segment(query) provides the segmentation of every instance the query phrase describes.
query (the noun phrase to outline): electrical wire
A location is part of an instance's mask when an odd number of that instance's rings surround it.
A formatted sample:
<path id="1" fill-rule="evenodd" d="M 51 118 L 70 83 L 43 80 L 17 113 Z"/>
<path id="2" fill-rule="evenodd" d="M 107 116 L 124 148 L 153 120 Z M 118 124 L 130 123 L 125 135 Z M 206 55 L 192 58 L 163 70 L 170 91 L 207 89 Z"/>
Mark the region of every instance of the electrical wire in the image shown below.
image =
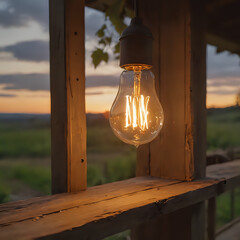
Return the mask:
<path id="1" fill-rule="evenodd" d="M 138 17 L 139 15 L 139 9 L 138 0 L 134 0 L 134 7 L 135 17 Z"/>

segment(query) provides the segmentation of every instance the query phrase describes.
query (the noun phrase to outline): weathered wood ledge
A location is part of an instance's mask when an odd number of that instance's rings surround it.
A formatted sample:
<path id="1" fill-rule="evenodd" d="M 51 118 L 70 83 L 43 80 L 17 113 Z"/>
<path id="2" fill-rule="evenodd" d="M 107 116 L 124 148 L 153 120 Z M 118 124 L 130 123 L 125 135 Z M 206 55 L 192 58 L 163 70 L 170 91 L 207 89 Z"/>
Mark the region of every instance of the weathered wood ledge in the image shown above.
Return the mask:
<path id="1" fill-rule="evenodd" d="M 166 214 L 197 203 L 217 195 L 232 188 L 240 185 L 240 160 L 232 162 L 208 166 L 207 169 L 207 178 L 198 180 L 191 182 L 184 182 L 176 180 L 162 179 L 147 177 L 140 177 L 118 182 L 92 187 L 85 191 L 76 194 L 68 193 L 42 197 L 0 205 L 0 239 L 76 239 L 100 239 L 104 237 L 132 227 L 137 224 L 151 219 L 162 214 Z"/>

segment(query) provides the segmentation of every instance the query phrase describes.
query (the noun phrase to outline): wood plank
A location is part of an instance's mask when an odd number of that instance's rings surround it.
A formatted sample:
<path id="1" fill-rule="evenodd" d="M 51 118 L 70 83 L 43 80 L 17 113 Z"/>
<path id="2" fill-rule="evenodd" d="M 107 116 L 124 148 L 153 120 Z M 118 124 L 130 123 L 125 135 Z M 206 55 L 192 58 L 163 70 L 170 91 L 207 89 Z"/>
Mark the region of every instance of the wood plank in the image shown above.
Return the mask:
<path id="1" fill-rule="evenodd" d="M 225 51 L 226 50 L 231 52 L 232 53 L 240 54 L 240 46 L 236 40 L 232 39 L 228 36 L 227 36 L 222 32 L 218 32 L 209 30 L 207 34 L 206 35 L 207 42 L 212 45 L 216 46 L 223 51 Z"/>
<path id="2" fill-rule="evenodd" d="M 61 210 L 67 209 L 79 206 L 79 205 L 92 204 L 97 201 L 101 201 L 105 200 L 110 199 L 128 194 L 133 194 L 137 192 L 142 191 L 142 189 L 148 190 L 152 188 L 163 187 L 174 184 L 178 183 L 181 181 L 162 179 L 160 182 L 158 178 L 146 177 L 140 177 L 138 178 L 134 178 L 119 182 L 116 182 L 88 188 L 87 194 L 83 193 L 77 194 L 58 194 L 50 196 L 39 197 L 27 200 L 17 202 L 12 202 L 0 205 L 0 217 L 1 215 L 0 224 L 1 224 L 13 221 L 20 221 L 27 218 L 35 217 L 37 215 L 47 214 Z"/>
<path id="3" fill-rule="evenodd" d="M 163 240 L 176 239 L 176 235 L 178 236 L 177 240 L 178 239 L 190 240 L 190 233 L 188 230 L 189 226 L 191 223 L 191 219 L 189 215 L 186 215 L 186 208 L 183 208 L 169 214 L 163 215 L 161 215 L 148 222 L 147 226 L 146 228 L 146 223 L 140 224 L 138 227 L 137 231 L 132 231 L 131 234 L 131 239 L 144 240 L 146 240 L 146 235 L 148 239 L 159 239 Z M 166 231 L 169 227 L 168 225 L 170 220 L 171 222 L 171 227 L 172 231 Z M 187 231 L 188 235 L 186 237 L 186 233 Z M 160 235 L 159 233 L 161 233 L 161 237 Z M 184 219 L 184 221 L 181 220 Z M 157 229 L 158 231 L 155 230 Z"/>
<path id="4" fill-rule="evenodd" d="M 185 163 L 185 109 L 185 71 L 186 67 L 185 54 L 185 10 L 184 3 L 174 0 L 165 1 L 158 1 L 158 8 L 161 14 L 154 10 L 159 19 L 158 34 L 159 35 L 158 46 L 159 53 L 156 53 L 159 59 L 155 59 L 154 66 L 156 63 L 155 69 L 159 69 L 158 81 L 160 82 L 157 90 L 160 97 L 160 102 L 162 103 L 165 116 L 164 125 L 160 136 L 150 144 L 150 158 L 151 175 L 154 176 L 186 180 Z M 154 15 L 150 10 L 148 15 Z M 155 24 L 151 24 L 154 31 Z M 192 150 L 188 148 L 187 151 Z"/>
<path id="5" fill-rule="evenodd" d="M 202 1 L 187 1 L 167 0 L 155 1 L 151 1 L 140 1 L 140 15 L 143 19 L 143 21 L 152 31 L 154 38 L 153 69 L 156 79 L 156 89 L 164 110 L 165 119 L 163 128 L 160 134 L 153 142 L 140 148 L 137 161 L 137 177 L 147 173 L 151 176 L 185 180 L 190 181 L 196 178 L 205 177 L 206 157 L 206 45 L 204 37 L 205 24 L 202 18 L 204 13 Z M 142 225 L 132 230 L 132 234 L 133 239 L 178 239 L 202 239 L 204 232 L 204 203 L 190 208 L 170 216 L 161 218 L 144 226 Z M 175 220 L 180 218 L 189 219 L 188 223 Z M 172 228 L 180 230 L 172 232 Z M 195 232 L 194 236 L 190 235 Z"/>
<path id="6" fill-rule="evenodd" d="M 1 205 L 0 219 L 0 236 L 4 239 L 30 239 L 34 238 L 49 239 L 73 239 L 77 236 L 82 239 L 99 239 L 150 220 L 163 214 L 167 214 L 200 202 L 228 190 L 237 184 L 240 185 L 240 160 L 234 162 L 221 164 L 217 165 L 215 171 L 212 164 L 209 177 L 213 176 L 215 177 L 189 182 L 177 182 L 173 180 L 153 179 L 151 177 L 139 178 L 104 185 L 96 187 L 75 194 L 59 194 L 46 197 L 54 199 L 51 201 L 38 201 L 34 200 L 32 204 L 28 199 L 24 207 L 23 200 L 20 205 L 23 207 L 21 212 L 17 209 L 18 203 L 5 204 Z M 52 209 L 43 214 L 39 209 L 47 208 L 50 202 Z M 215 179 L 216 173 L 220 179 Z M 220 168 L 222 174 L 217 173 Z M 124 194 L 126 188 L 129 190 Z M 133 181 L 131 185 L 129 181 Z M 61 200 L 58 203 L 57 199 Z"/>
<path id="7" fill-rule="evenodd" d="M 217 164 L 208 166 L 206 169 L 206 175 L 209 177 L 217 179 L 222 178 L 228 178 L 234 171 L 236 175 L 237 174 L 239 170 L 238 168 L 239 160 L 235 160 L 230 162 Z M 227 168 L 224 167 L 228 166 L 227 167 Z"/>
<path id="8" fill-rule="evenodd" d="M 152 176 L 180 179 L 188 181 L 197 177 L 204 177 L 205 173 L 206 145 L 205 147 L 206 131 L 206 45 L 204 37 L 204 23 L 200 17 L 201 11 L 203 7 L 200 2 L 196 3 L 189 5 L 189 1 L 180 2 L 175 0 L 168 1 L 162 0 L 154 5 L 146 3 L 146 5 L 151 5 L 153 10 L 148 12 L 148 16 L 143 21 L 147 21 L 152 28 L 153 34 L 157 31 L 156 41 L 159 48 L 154 49 L 155 53 L 153 70 L 159 83 L 157 85 L 157 89 L 165 114 L 165 120 L 163 129 L 159 137 L 150 144 L 150 172 Z M 158 17 L 161 25 L 157 26 L 153 16 L 154 9 Z M 155 9 L 159 9 L 160 15 Z M 145 10 L 147 6 L 143 8 Z"/>
<path id="9" fill-rule="evenodd" d="M 215 240 L 216 228 L 216 199 L 215 197 L 208 199 L 208 226 L 207 228 L 208 240 Z"/>
<path id="10" fill-rule="evenodd" d="M 66 146 L 67 144 L 65 135 L 67 127 L 67 113 L 66 102 L 67 94 L 65 90 L 66 73 L 65 70 L 65 58 L 64 49 L 65 42 L 64 27 L 64 0 L 56 1 L 58 0 L 50 0 L 49 3 L 49 7 L 50 13 L 49 17 L 50 25 L 50 78 L 51 100 L 51 165 L 52 173 L 51 171 L 52 181 L 52 193 L 67 192 L 67 148 Z M 58 6 L 56 9 L 56 4 Z"/>
<path id="11" fill-rule="evenodd" d="M 230 211 L 231 219 L 232 221 L 235 217 L 235 189 L 232 189 L 230 193 L 230 200 L 231 198 L 230 205 Z"/>
<path id="12" fill-rule="evenodd" d="M 85 104 L 85 50 L 84 41 L 85 37 L 84 32 L 84 0 L 73 0 L 69 1 L 61 0 L 50 0 L 50 68 L 51 94 L 51 133 L 52 139 L 51 143 L 52 155 L 52 193 L 69 192 L 75 192 L 81 190 L 86 189 L 86 168 L 87 164 L 86 153 L 86 127 Z"/>
<path id="13" fill-rule="evenodd" d="M 191 16 L 187 14 L 188 8 L 187 3 L 183 8 L 183 3 L 175 0 L 171 0 L 172 4 L 167 1 L 152 1 L 152 3 L 142 1 L 140 10 L 144 8 L 144 12 L 140 13 L 144 23 L 150 28 L 153 34 L 154 38 L 153 71 L 156 79 L 156 88 L 165 113 L 165 119 L 163 128 L 159 136 L 150 145 L 150 149 L 148 144 L 139 148 L 138 152 L 137 169 L 137 176 L 149 173 L 153 176 L 189 180 L 195 177 L 203 177 L 205 173 L 205 157 L 206 148 L 205 144 L 206 134 L 206 105 L 206 45 L 203 32 L 204 32 L 203 21 L 199 21 L 199 16 Z M 194 147 L 193 142 L 197 147 Z M 146 169 L 150 166 L 149 170 Z M 161 14 L 157 10 L 158 8 Z"/>
<path id="14" fill-rule="evenodd" d="M 154 74 L 155 78 L 155 85 L 157 91 L 159 84 L 159 30 L 159 15 L 157 14 L 153 14 L 152 8 L 153 9 L 159 9 L 159 1 L 149 0 L 150 1 L 139 0 L 139 15 L 143 21 L 143 24 L 147 26 L 151 31 L 153 35 L 154 40 L 153 41 L 153 66 L 151 70 Z M 151 161 L 151 154 L 150 143 L 142 145 L 140 145 L 137 150 L 136 176 L 143 176 L 150 175 L 151 177 L 151 165 L 150 167 Z M 156 90 L 157 95 L 159 94 L 158 90 L 157 92 Z M 165 125 L 165 123 L 163 127 L 164 129 Z M 161 131 L 160 134 L 161 136 Z"/>

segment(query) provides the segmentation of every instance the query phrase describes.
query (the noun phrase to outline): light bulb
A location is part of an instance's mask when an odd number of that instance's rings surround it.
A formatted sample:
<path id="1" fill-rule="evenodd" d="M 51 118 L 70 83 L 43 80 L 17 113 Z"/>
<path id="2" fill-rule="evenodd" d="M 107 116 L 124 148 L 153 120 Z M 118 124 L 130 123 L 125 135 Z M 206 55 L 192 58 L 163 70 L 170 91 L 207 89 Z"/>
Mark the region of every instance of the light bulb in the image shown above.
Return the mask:
<path id="1" fill-rule="evenodd" d="M 156 93 L 155 88 L 154 75 L 150 70 L 140 66 L 131 66 L 122 72 L 120 79 L 120 83 L 118 93 L 111 108 L 110 113 L 109 121 L 115 135 L 124 142 L 130 144 L 134 145 L 137 147 L 142 144 L 148 143 L 157 137 L 163 125 L 164 117 L 163 110 Z"/>

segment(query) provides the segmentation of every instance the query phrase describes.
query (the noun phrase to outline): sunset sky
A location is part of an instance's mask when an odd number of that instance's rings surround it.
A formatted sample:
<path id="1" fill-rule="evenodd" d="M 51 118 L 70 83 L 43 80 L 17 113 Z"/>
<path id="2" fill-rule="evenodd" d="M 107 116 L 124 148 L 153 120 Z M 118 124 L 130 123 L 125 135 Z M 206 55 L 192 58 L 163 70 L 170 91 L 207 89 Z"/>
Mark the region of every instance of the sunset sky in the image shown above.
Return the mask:
<path id="1" fill-rule="evenodd" d="M 48 0 L 0 0 L 0 112 L 13 113 L 50 113 L 49 75 L 49 48 L 48 7 Z M 97 40 L 95 34 L 104 22 L 104 14 L 89 8 L 85 8 L 86 36 L 86 106 L 87 112 L 101 112 L 109 110 L 112 103 L 116 95 L 121 70 L 118 65 L 118 61 L 110 59 L 108 64 L 103 63 L 95 70 L 92 64 L 90 56 L 92 52 L 97 45 Z M 236 55 L 230 55 L 227 51 L 216 55 L 214 46 L 207 46 L 207 107 L 223 107 L 235 104 L 235 96 L 240 87 L 240 58 Z"/>

